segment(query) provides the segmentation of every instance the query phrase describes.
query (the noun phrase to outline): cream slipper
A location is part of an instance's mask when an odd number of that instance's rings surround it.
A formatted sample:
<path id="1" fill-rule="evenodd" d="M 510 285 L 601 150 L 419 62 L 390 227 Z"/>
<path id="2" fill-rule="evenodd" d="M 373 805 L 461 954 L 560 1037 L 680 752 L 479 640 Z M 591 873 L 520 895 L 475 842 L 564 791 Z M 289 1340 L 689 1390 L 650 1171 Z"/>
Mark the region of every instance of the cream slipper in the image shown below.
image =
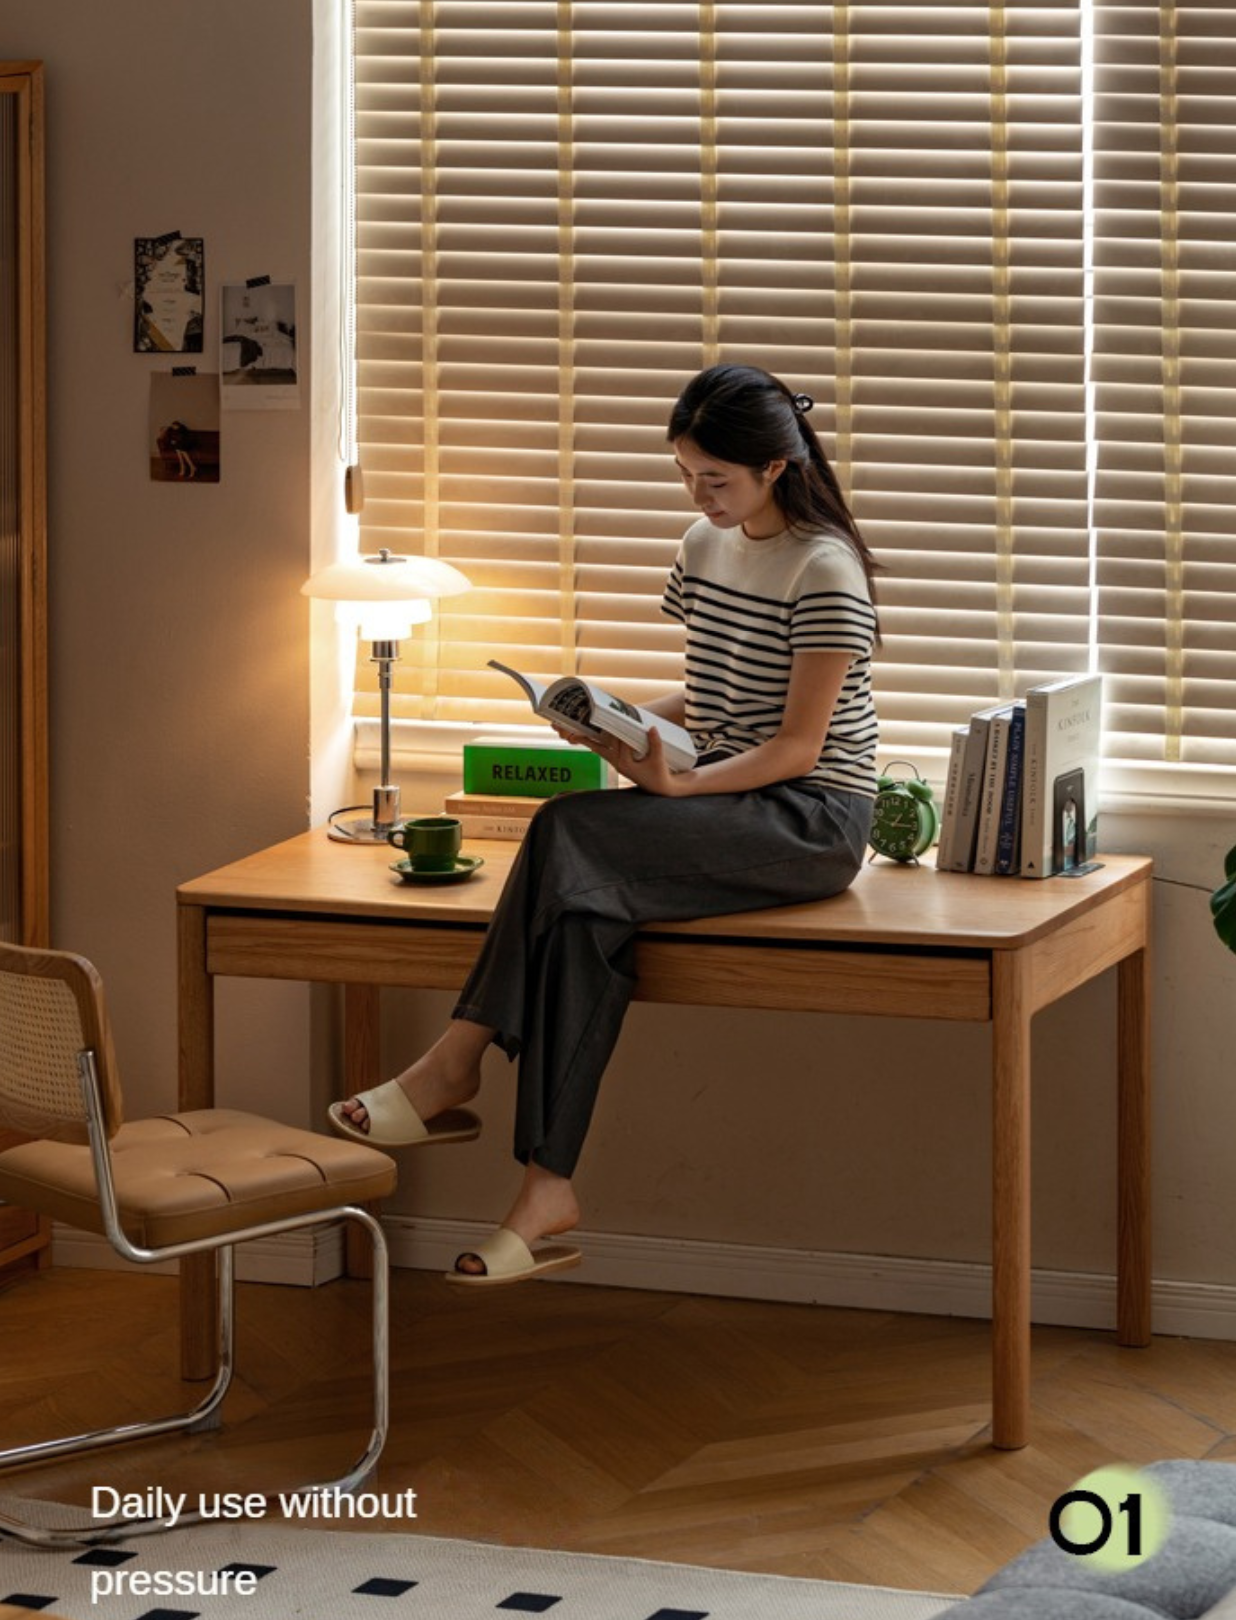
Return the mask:
<path id="1" fill-rule="evenodd" d="M 368 1112 L 368 1130 L 361 1129 L 344 1113 L 342 1103 L 332 1104 L 328 1111 L 330 1125 L 337 1133 L 359 1142 L 377 1147 L 394 1148 L 470 1141 L 480 1135 L 481 1123 L 477 1116 L 467 1109 L 446 1110 L 427 1122 L 423 1121 L 396 1080 L 392 1079 L 368 1091 L 357 1093 L 356 1098 Z"/>
<path id="2" fill-rule="evenodd" d="M 480 1243 L 475 1250 L 465 1252 L 457 1258 L 454 1270 L 445 1274 L 448 1282 L 470 1286 L 496 1286 L 520 1282 L 550 1272 L 573 1268 L 581 1262 L 580 1250 L 565 1245 L 548 1244 L 532 1252 L 518 1234 L 507 1228 L 500 1228 L 494 1235 Z M 459 1262 L 465 1259 L 478 1259 L 486 1266 L 483 1273 L 472 1273 L 459 1270 Z"/>

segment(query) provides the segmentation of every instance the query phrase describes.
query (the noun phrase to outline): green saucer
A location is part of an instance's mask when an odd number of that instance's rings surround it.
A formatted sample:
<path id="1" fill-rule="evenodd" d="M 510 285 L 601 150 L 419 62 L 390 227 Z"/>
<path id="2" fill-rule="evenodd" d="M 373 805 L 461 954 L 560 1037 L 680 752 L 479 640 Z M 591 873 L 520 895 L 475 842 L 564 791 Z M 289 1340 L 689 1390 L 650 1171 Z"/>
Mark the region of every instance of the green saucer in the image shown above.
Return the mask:
<path id="1" fill-rule="evenodd" d="M 458 855 L 455 859 L 455 867 L 445 870 L 421 871 L 413 870 L 409 859 L 405 859 L 391 865 L 391 870 L 397 872 L 403 881 L 413 883 L 440 883 L 457 882 L 468 878 L 485 863 L 482 857 Z"/>

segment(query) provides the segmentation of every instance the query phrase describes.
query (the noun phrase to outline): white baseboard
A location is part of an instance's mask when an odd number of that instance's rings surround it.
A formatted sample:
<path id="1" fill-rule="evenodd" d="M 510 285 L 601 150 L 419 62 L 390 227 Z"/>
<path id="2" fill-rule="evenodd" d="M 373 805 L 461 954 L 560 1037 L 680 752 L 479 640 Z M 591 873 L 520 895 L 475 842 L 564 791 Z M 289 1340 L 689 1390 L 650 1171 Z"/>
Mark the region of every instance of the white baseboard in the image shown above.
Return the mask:
<path id="1" fill-rule="evenodd" d="M 987 1264 L 796 1250 L 622 1234 L 580 1232 L 571 1235 L 584 1251 L 585 1264 L 557 1281 L 873 1310 L 986 1318 L 990 1317 L 991 1269 Z M 1153 1288 L 1153 1318 L 1155 1334 L 1236 1341 L 1236 1287 L 1173 1281 L 1156 1281 Z M 1037 1271 L 1032 1274 L 1032 1318 L 1035 1323 L 1109 1330 L 1115 1328 L 1116 1284 L 1114 1275 Z M 489 1228 L 474 1222 L 394 1216 L 384 1220 L 393 1265 L 442 1271 L 452 1266 L 455 1256 L 488 1234 Z"/>
<path id="2" fill-rule="evenodd" d="M 574 1234 L 585 1254 L 584 1266 L 556 1280 L 691 1294 L 986 1319 L 990 1314 L 991 1272 L 987 1264 L 810 1251 L 636 1235 L 582 1232 Z M 314 1287 L 343 1274 L 343 1228 L 338 1225 L 291 1233 L 242 1247 L 236 1260 L 239 1280 Z M 1160 1335 L 1236 1341 L 1236 1287 L 1160 1279 L 1153 1284 L 1153 1330 Z M 1038 1270 L 1032 1274 L 1032 1318 L 1036 1323 L 1110 1330 L 1115 1324 L 1116 1288 L 1114 1275 Z M 481 1222 L 393 1215 L 383 1219 L 393 1266 L 445 1272 L 459 1252 L 475 1246 L 491 1229 Z M 56 1226 L 52 1235 L 55 1265 L 127 1269 L 102 1237 Z M 140 1269 L 173 1272 L 174 1263 Z"/>
<path id="3" fill-rule="evenodd" d="M 341 1223 L 285 1233 L 241 1246 L 236 1255 L 237 1280 L 314 1287 L 340 1276 L 344 1267 L 344 1231 Z M 120 1257 L 103 1236 L 56 1224 L 53 1228 L 53 1262 L 56 1266 L 137 1271 L 173 1275 L 179 1267 L 175 1260 L 138 1267 Z"/>

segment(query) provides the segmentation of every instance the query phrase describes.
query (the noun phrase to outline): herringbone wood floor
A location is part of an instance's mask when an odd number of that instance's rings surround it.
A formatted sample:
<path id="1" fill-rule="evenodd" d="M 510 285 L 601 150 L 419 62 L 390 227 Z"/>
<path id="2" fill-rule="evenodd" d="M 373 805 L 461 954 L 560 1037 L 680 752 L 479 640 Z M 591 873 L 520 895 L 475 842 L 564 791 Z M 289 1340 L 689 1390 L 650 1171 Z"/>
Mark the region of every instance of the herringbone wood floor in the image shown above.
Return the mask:
<path id="1" fill-rule="evenodd" d="M 423 1273 L 394 1274 L 393 1429 L 375 1489 L 417 1491 L 417 1532 L 943 1591 L 966 1592 L 1045 1531 L 1049 1504 L 1088 1470 L 1106 1462 L 1206 1456 L 1236 1460 L 1236 1345 L 1159 1338 L 1148 1351 L 1122 1350 L 1103 1332 L 1046 1328 L 1035 1331 L 1033 1443 L 1018 1454 L 991 1451 L 988 1442 L 988 1331 L 982 1322 L 542 1284 L 469 1295 Z M 93 1483 L 128 1491 L 279 1488 L 341 1470 L 366 1432 L 368 1285 L 347 1280 L 318 1290 L 242 1285 L 239 1372 L 223 1433 L 161 1441 L 4 1476 L 5 1491 L 88 1504 Z M 177 1404 L 175 1283 L 146 1275 L 56 1270 L 22 1276 L 0 1294 L 0 1432 L 7 1444 L 172 1409 Z"/>

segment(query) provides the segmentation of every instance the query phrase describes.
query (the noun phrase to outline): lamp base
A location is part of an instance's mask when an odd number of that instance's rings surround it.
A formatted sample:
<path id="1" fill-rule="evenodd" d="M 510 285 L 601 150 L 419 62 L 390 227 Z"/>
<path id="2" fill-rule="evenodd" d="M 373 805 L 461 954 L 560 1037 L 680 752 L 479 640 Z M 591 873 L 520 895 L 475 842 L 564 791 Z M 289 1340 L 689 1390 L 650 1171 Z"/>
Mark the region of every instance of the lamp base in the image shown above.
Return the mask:
<path id="1" fill-rule="evenodd" d="M 371 817 L 361 817 L 331 823 L 328 828 L 328 836 L 333 840 L 350 843 L 381 844 L 387 842 L 387 835 L 391 824 L 379 826 Z"/>
<path id="2" fill-rule="evenodd" d="M 387 835 L 400 821 L 400 790 L 398 786 L 384 785 L 374 788 L 372 816 L 331 822 L 328 829 L 329 836 L 338 841 L 351 843 L 382 844 L 387 842 Z"/>

